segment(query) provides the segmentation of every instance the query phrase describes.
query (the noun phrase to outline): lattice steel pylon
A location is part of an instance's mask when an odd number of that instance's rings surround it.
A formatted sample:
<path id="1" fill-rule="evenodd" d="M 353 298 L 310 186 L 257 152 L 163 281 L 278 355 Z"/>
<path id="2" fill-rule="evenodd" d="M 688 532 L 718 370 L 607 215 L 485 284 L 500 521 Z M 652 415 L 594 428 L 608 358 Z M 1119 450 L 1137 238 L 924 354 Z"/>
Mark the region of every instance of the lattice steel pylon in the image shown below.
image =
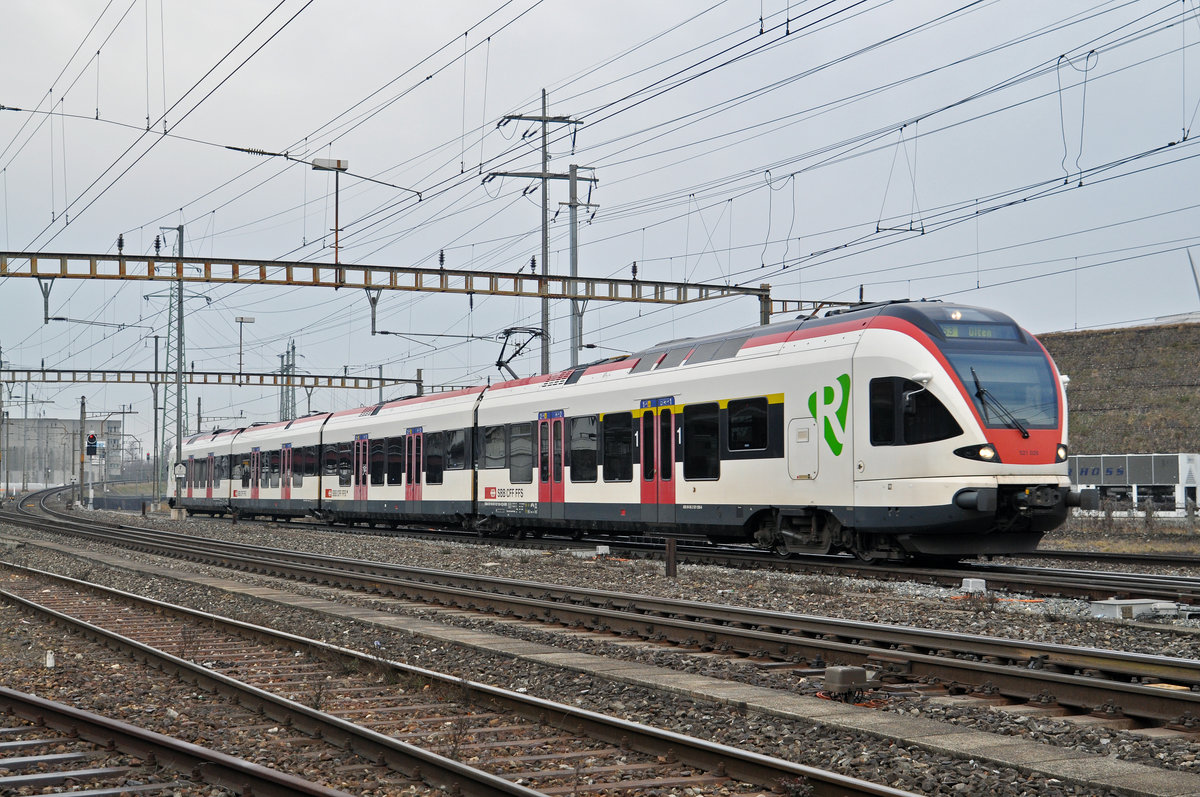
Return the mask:
<path id="1" fill-rule="evenodd" d="M 293 420 L 297 417 L 295 387 L 289 384 L 281 385 L 280 402 L 280 421 Z M 289 344 L 284 354 L 280 355 L 281 361 L 281 376 L 285 378 L 296 373 L 296 348 L 294 340 L 289 340 Z"/>
<path id="2" fill-rule="evenodd" d="M 183 302 L 185 297 L 183 279 L 171 282 L 168 298 L 168 321 L 165 371 L 176 374 L 176 380 L 164 384 L 162 412 L 162 455 L 160 461 L 165 470 L 171 462 L 180 461 L 183 438 L 188 435 L 188 420 L 186 386 L 182 377 L 186 362 Z M 178 257 L 183 258 L 183 225 L 171 228 L 160 228 L 164 231 L 174 231 L 176 235 L 175 250 Z M 159 252 L 160 238 L 155 239 L 155 254 Z M 175 450 L 173 458 L 171 452 L 172 446 Z M 156 295 L 145 296 L 151 298 Z"/>

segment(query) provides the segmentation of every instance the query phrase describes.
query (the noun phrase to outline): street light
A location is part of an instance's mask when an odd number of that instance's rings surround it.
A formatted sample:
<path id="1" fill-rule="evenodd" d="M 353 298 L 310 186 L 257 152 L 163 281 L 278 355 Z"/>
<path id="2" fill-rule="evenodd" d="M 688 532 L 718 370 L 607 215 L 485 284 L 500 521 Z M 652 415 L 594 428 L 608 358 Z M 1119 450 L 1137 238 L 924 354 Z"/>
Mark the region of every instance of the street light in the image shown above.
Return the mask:
<path id="1" fill-rule="evenodd" d="M 310 162 L 292 156 L 287 153 L 272 152 L 254 148 L 248 148 L 228 145 L 224 148 L 234 151 L 269 157 L 281 157 L 289 161 L 310 165 L 313 170 L 335 171 L 335 264 L 339 262 L 339 248 L 338 235 L 340 226 L 338 218 L 338 177 L 340 173 L 348 171 L 348 161 L 335 159 L 314 159 Z M 359 179 L 396 189 L 409 192 L 416 195 L 418 201 L 422 201 L 422 193 L 414 189 L 399 186 L 379 180 L 361 175 L 350 175 Z"/>
<path id="2" fill-rule="evenodd" d="M 256 322 L 253 317 L 234 317 L 239 326 L 239 374 L 243 373 L 243 332 L 244 324 Z"/>

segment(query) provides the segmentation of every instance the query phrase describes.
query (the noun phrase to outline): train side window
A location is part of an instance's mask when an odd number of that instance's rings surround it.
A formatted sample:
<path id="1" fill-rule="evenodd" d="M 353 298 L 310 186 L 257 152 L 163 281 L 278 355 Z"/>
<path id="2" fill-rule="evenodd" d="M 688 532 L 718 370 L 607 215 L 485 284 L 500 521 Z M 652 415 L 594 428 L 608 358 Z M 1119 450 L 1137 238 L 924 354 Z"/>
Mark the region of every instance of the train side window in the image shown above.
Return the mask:
<path id="1" fill-rule="evenodd" d="M 445 435 L 441 432 L 431 432 L 425 435 L 425 484 L 442 484 L 442 475 L 445 471 Z"/>
<path id="2" fill-rule="evenodd" d="M 507 466 L 506 445 L 506 428 L 502 425 L 486 427 L 483 432 L 483 442 L 484 456 L 483 467 L 487 469 L 502 468 Z"/>
<path id="3" fill-rule="evenodd" d="M 389 486 L 402 484 L 405 466 L 404 462 L 405 444 L 405 436 L 386 438 L 386 482 Z"/>
<path id="4" fill-rule="evenodd" d="M 352 458 L 353 454 L 353 444 L 349 442 L 341 442 L 330 445 L 327 449 L 331 454 L 333 471 L 338 477 L 338 484 L 343 487 L 350 486 L 352 482 L 353 468 Z"/>
<path id="5" fill-rule="evenodd" d="M 266 450 L 260 450 L 258 474 L 257 475 L 260 488 L 268 488 L 270 485 L 270 469 L 269 464 L 270 456 L 270 452 Z"/>
<path id="6" fill-rule="evenodd" d="M 321 450 L 321 469 L 322 475 L 327 481 L 325 486 L 331 486 L 333 477 L 337 476 L 338 471 L 337 466 L 337 450 L 335 444 L 329 443 L 323 446 Z"/>
<path id="7" fill-rule="evenodd" d="M 240 479 L 242 489 L 250 488 L 251 473 L 250 460 L 250 454 L 239 454 L 235 456 L 238 462 L 235 466 L 235 479 Z"/>
<path id="8" fill-rule="evenodd" d="M 718 479 L 720 474 L 719 439 L 719 406 L 715 403 L 685 405 L 683 413 L 684 478 L 688 480 L 709 480 Z"/>
<path id="9" fill-rule="evenodd" d="M 603 450 L 603 479 L 608 482 L 630 482 L 633 477 L 633 428 L 632 413 L 625 412 L 605 415 L 602 420 Z"/>
<path id="10" fill-rule="evenodd" d="M 292 487 L 297 488 L 302 486 L 304 477 L 306 449 L 305 447 L 293 447 L 291 464 L 292 470 Z"/>
<path id="11" fill-rule="evenodd" d="M 731 400 L 728 405 L 729 450 L 733 451 L 764 450 L 768 447 L 768 403 L 765 397 L 751 399 Z"/>
<path id="12" fill-rule="evenodd" d="M 320 466 L 318 456 L 318 446 L 307 446 L 305 449 L 306 455 L 304 475 L 316 477 L 320 475 Z"/>
<path id="13" fill-rule="evenodd" d="M 870 417 L 870 443 L 875 446 L 894 445 L 896 441 L 895 402 L 895 387 L 893 378 L 871 380 L 869 387 Z"/>
<path id="14" fill-rule="evenodd" d="M 385 483 L 387 449 L 386 448 L 386 439 L 375 438 L 369 440 L 368 462 L 371 485 L 381 485 Z"/>
<path id="15" fill-rule="evenodd" d="M 465 430 L 459 429 L 445 432 L 446 447 L 445 470 L 461 470 L 465 468 L 466 462 L 466 435 Z"/>
<path id="16" fill-rule="evenodd" d="M 269 483 L 271 488 L 278 488 L 280 485 L 281 459 L 281 451 L 278 449 L 273 449 L 269 454 Z"/>
<path id="17" fill-rule="evenodd" d="M 509 426 L 509 478 L 511 483 L 531 483 L 533 478 L 533 436 L 532 423 L 517 423 Z"/>
<path id="18" fill-rule="evenodd" d="M 597 415 L 569 419 L 569 441 L 571 482 L 595 482 L 597 478 Z"/>
<path id="19" fill-rule="evenodd" d="M 426 484 L 442 484 L 445 465 L 445 447 L 444 434 L 441 432 L 425 433 L 424 438 Z"/>

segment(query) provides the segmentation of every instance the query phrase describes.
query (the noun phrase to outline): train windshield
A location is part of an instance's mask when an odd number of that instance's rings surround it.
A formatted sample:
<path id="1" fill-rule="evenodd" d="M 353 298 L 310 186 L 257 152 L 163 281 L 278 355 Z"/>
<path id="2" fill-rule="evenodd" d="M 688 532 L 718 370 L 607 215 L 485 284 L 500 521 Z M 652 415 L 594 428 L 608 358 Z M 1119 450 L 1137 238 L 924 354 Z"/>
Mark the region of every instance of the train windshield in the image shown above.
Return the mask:
<path id="1" fill-rule="evenodd" d="M 985 424 L 992 428 L 1015 428 L 1052 429 L 1058 426 L 1058 391 L 1052 368 L 1043 353 L 1004 353 L 975 350 L 955 351 L 948 347 L 944 351 Z"/>

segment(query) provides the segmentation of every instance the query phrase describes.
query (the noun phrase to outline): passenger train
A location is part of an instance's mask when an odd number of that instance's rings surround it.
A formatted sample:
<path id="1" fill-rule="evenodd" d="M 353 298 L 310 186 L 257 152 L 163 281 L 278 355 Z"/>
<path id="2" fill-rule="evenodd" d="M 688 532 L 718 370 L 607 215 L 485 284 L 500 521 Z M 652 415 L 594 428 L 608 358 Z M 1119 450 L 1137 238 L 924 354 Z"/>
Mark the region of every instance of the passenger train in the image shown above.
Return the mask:
<path id="1" fill-rule="evenodd" d="M 897 301 L 830 311 L 824 315 L 656 345 L 644 351 L 550 374 L 193 436 L 183 446 L 186 476 L 179 480 L 173 505 L 192 513 L 281 518 L 309 516 L 343 524 L 425 524 L 498 536 L 551 533 L 702 538 L 721 543 L 752 543 L 781 554 L 850 552 L 865 560 L 935 559 L 1032 552 L 1044 534 L 1063 523 L 1070 507 L 1095 504 L 1096 492 L 1073 490 L 1068 480 L 1065 381 L 1040 343 L 1004 313 L 932 301 Z"/>

